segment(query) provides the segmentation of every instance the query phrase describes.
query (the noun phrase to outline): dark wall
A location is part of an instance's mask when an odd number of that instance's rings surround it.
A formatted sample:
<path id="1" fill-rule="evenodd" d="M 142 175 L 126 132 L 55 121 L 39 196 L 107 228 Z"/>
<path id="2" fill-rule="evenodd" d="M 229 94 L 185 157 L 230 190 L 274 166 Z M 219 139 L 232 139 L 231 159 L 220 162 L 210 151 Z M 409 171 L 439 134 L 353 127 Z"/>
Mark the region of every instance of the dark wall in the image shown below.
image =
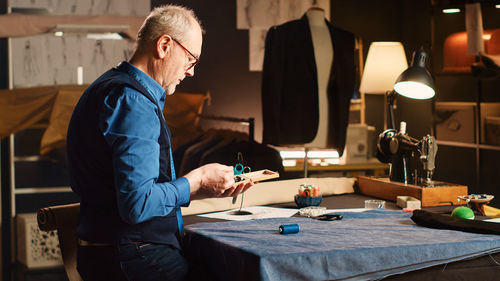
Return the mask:
<path id="1" fill-rule="evenodd" d="M 363 40 L 363 55 L 365 59 L 370 43 L 374 41 L 399 41 L 403 43 L 410 64 L 413 51 L 423 45 L 430 55 L 429 68 L 439 86 L 433 101 L 415 101 L 402 97 L 397 97 L 396 123 L 399 127 L 399 121 L 406 121 L 409 135 L 418 138 L 432 132 L 432 102 L 437 101 L 474 101 L 478 83 L 471 76 L 462 76 L 454 79 L 435 77 L 442 67 L 442 43 L 449 34 L 465 30 L 464 10 L 459 14 L 442 14 L 440 5 L 451 1 L 434 0 L 435 6 L 431 6 L 431 1 L 397 0 L 373 1 L 351 0 L 331 0 L 331 22 L 338 27 L 352 32 Z M 261 105 L 260 91 L 261 72 L 248 72 L 248 30 L 236 30 L 236 0 L 204 1 L 189 0 L 183 1 L 164 1 L 152 0 L 152 6 L 169 3 L 181 4 L 193 8 L 202 21 L 207 33 L 204 38 L 202 61 L 196 69 L 196 76 L 183 82 L 179 89 L 189 91 L 210 91 L 213 99 L 208 113 L 246 118 L 256 117 L 256 139 L 260 141 L 262 134 Z M 441 146 L 437 158 L 437 168 L 436 175 L 439 179 L 469 185 L 470 191 L 495 193 L 500 189 L 493 179 L 485 179 L 482 185 L 478 187 L 476 177 L 492 175 L 495 169 L 500 169 L 499 162 L 487 151 L 481 151 L 482 159 L 480 163 L 482 174 L 476 173 L 475 153 L 474 149 L 454 148 Z M 383 127 L 383 95 L 367 95 L 366 121 L 381 131 Z M 500 9 L 483 9 L 484 29 L 498 28 L 500 24 Z M 482 93 L 490 101 L 500 101 L 498 97 Z"/>
<path id="2" fill-rule="evenodd" d="M 352 32 L 363 40 L 363 57 L 365 61 L 371 43 L 375 41 L 397 41 L 402 42 L 407 56 L 408 64 L 410 64 L 413 51 L 423 46 L 429 51 L 431 38 L 430 33 L 430 1 L 390 0 L 392 1 L 363 1 L 359 0 L 349 1 L 332 0 L 332 15 L 331 22 L 339 27 Z M 397 107 L 395 114 L 396 125 L 399 129 L 399 121 L 406 121 L 409 135 L 419 138 L 430 132 L 432 118 L 431 109 L 431 101 L 417 101 L 398 96 L 396 101 Z M 381 132 L 383 128 L 383 95 L 366 95 L 366 123 L 375 126 L 377 131 Z"/>
<path id="3" fill-rule="evenodd" d="M 253 117 L 257 118 L 256 139 L 260 140 L 262 135 L 261 116 L 260 80 L 261 72 L 249 72 L 248 55 L 249 51 L 248 42 L 248 30 L 236 30 L 236 0 L 206 1 L 193 0 L 181 1 L 158 1 L 152 0 L 152 6 L 170 3 L 183 5 L 193 9 L 201 21 L 206 32 L 203 43 L 201 59 L 195 70 L 194 78 L 185 79 L 178 89 L 180 91 L 187 91 L 192 92 L 209 90 L 212 97 L 211 104 L 205 113 L 234 117 L 246 118 Z"/>
<path id="4" fill-rule="evenodd" d="M 261 140 L 262 133 L 261 104 L 261 72 L 249 72 L 248 67 L 248 30 L 236 30 L 236 0 L 204 1 L 189 0 L 183 1 L 164 1 L 152 0 L 152 6 L 171 3 L 184 5 L 193 9 L 201 20 L 207 32 L 204 38 L 202 55 L 200 64 L 196 68 L 196 73 L 194 78 L 187 79 L 179 86 L 179 90 L 192 91 L 204 91 L 209 90 L 212 96 L 212 104 L 208 109 L 207 113 L 245 118 L 256 117 L 256 139 Z M 389 1 L 355 1 L 331 1 L 331 20 L 334 25 L 352 32 L 363 39 L 365 58 L 370 42 L 375 41 L 402 41 L 409 59 L 412 51 L 422 44 L 428 44 L 429 38 L 429 20 L 428 1 L 393 0 Z M 408 122 L 409 133 L 416 136 L 421 136 L 429 132 L 430 120 L 427 116 L 417 121 L 412 120 L 414 111 L 430 113 L 430 102 L 421 102 L 408 106 L 406 101 L 401 99 L 398 104 L 397 120 L 404 120 Z M 379 106 L 380 95 L 375 100 L 376 105 L 369 109 L 367 120 L 373 123 L 381 123 L 382 118 L 382 110 Z"/>

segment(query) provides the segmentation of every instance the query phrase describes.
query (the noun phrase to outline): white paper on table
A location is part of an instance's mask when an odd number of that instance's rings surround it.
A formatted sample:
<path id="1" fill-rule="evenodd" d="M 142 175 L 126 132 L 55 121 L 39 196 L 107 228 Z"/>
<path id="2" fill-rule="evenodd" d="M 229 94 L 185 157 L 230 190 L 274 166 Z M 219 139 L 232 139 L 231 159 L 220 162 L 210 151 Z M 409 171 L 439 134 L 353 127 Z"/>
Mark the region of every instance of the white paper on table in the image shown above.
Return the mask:
<path id="1" fill-rule="evenodd" d="M 326 213 L 343 212 L 363 212 L 371 209 L 363 208 L 348 208 L 346 209 L 328 209 L 324 212 Z"/>
<path id="2" fill-rule="evenodd" d="M 274 218 L 283 217 L 290 217 L 294 215 L 299 211 L 298 209 L 282 208 L 271 207 L 261 206 L 251 206 L 243 208 L 242 207 L 242 211 L 247 211 L 253 213 L 250 215 L 232 215 L 231 213 L 240 209 L 235 209 L 219 212 L 203 214 L 197 215 L 202 217 L 220 219 L 238 221 L 248 220 L 255 219 Z M 342 212 L 361 212 L 369 210 L 364 208 L 351 208 L 347 209 L 324 209 L 319 215 L 327 213 Z"/>
<path id="3" fill-rule="evenodd" d="M 226 211 L 204 214 L 198 215 L 203 217 L 219 219 L 239 221 L 255 219 L 273 218 L 284 217 L 290 217 L 297 213 L 299 209 L 281 208 L 270 207 L 260 206 L 251 206 L 243 208 L 242 207 L 242 211 L 247 211 L 253 213 L 250 215 L 231 215 L 231 212 L 238 211 L 239 208 Z"/>
<path id="4" fill-rule="evenodd" d="M 491 222 L 500 223 L 500 218 L 496 218 L 492 219 L 488 219 L 482 221 L 488 222 Z"/>

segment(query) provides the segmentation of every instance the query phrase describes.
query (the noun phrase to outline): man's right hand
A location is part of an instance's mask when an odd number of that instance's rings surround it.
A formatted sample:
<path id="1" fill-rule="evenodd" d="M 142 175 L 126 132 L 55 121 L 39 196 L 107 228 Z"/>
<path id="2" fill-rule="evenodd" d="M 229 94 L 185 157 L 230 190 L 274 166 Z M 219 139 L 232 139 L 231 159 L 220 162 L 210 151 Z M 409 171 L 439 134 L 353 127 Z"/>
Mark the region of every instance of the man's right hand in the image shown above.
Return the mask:
<path id="1" fill-rule="evenodd" d="M 198 168 L 190 172 L 184 176 L 190 182 L 191 190 L 191 199 L 193 200 L 214 197 L 232 197 L 244 192 L 254 184 L 252 183 L 240 184 L 235 186 L 233 167 L 214 163 L 210 164 Z"/>

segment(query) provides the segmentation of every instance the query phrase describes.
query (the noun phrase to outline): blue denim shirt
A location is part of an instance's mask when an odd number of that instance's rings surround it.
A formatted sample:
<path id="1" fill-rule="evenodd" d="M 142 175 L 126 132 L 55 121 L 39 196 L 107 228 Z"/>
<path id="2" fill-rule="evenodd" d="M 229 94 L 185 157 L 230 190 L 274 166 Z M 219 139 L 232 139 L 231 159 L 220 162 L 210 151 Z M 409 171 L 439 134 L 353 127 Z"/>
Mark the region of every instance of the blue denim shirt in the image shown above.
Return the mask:
<path id="1" fill-rule="evenodd" d="M 114 172 L 114 178 L 117 191 L 118 206 L 122 219 L 130 223 L 139 223 L 150 219 L 156 216 L 163 216 L 168 214 L 176 207 L 187 204 L 190 199 L 190 186 L 188 180 L 183 177 L 164 183 L 157 183 L 159 167 L 159 147 L 158 140 L 160 132 L 160 123 L 155 112 L 156 105 L 152 104 L 144 95 L 130 88 L 115 89 L 107 97 L 103 108 L 100 114 L 99 127 L 112 150 L 112 157 Z M 158 104 L 163 109 L 166 95 L 164 89 L 152 78 L 128 62 L 124 62 L 121 67 L 125 67 L 129 74 L 145 87 Z"/>
<path id="2" fill-rule="evenodd" d="M 183 177 L 165 182 L 159 181 L 160 167 L 160 147 L 159 140 L 161 129 L 161 124 L 157 114 L 157 106 L 141 93 L 130 87 L 123 86 L 113 87 L 107 92 L 94 82 L 83 95 L 75 109 L 68 130 L 68 162 L 70 169 L 72 189 L 79 195 L 81 202 L 78 234 L 81 239 L 97 242 L 108 242 L 113 240 L 130 226 L 144 223 L 169 214 L 177 207 L 188 204 L 190 200 L 190 186 L 188 180 Z M 117 67 L 124 75 L 128 74 L 142 86 L 156 102 L 162 111 L 165 100 L 165 91 L 156 81 L 143 72 L 127 62 L 123 62 Z"/>

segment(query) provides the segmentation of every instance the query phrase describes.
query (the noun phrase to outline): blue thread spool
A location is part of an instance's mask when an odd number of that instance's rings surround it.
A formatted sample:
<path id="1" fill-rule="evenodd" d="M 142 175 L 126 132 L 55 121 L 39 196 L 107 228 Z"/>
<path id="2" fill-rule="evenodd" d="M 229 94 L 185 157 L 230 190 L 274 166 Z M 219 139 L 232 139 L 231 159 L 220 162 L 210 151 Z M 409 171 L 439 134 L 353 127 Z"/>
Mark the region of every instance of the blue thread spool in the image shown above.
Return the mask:
<path id="1" fill-rule="evenodd" d="M 282 234 L 289 234 L 298 233 L 299 231 L 299 225 L 297 224 L 290 224 L 286 225 L 280 225 L 279 228 L 279 233 Z"/>

